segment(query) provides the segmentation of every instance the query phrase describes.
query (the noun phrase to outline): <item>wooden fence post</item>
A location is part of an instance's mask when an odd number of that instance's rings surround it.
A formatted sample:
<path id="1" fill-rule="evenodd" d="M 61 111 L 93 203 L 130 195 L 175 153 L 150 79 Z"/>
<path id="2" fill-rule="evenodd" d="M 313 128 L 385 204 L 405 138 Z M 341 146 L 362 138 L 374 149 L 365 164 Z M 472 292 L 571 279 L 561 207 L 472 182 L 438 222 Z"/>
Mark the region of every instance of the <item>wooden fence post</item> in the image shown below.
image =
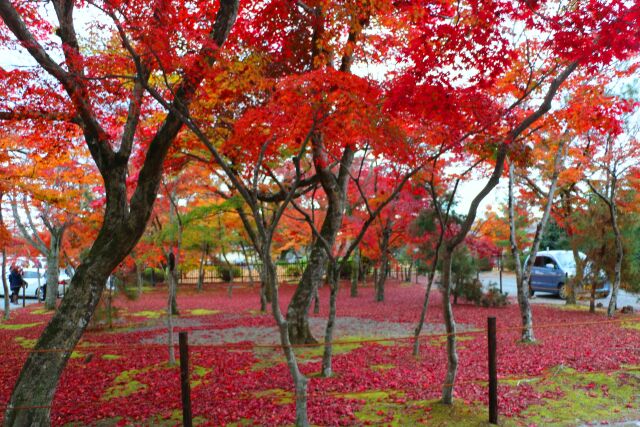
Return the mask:
<path id="1" fill-rule="evenodd" d="M 188 341 L 187 332 L 179 332 L 180 371 L 182 398 L 183 425 L 186 427 L 192 427 L 192 415 L 191 406 L 190 387 L 189 366 Z"/>
<path id="2" fill-rule="evenodd" d="M 497 354 L 496 331 L 496 317 L 488 317 L 488 360 L 489 382 L 489 422 L 492 424 L 498 424 L 498 412 L 497 389 L 498 384 L 497 377 Z"/>

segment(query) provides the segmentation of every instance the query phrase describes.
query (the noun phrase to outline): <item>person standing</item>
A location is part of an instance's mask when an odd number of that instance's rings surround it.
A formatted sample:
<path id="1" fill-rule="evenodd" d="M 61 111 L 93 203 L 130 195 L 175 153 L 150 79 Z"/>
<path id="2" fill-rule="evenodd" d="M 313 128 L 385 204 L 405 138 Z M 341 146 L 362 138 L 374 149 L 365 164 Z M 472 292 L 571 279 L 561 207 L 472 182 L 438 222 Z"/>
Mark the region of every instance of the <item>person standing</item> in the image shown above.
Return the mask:
<path id="1" fill-rule="evenodd" d="M 12 303 L 17 304 L 19 295 L 20 288 L 22 288 L 26 283 L 23 278 L 19 267 L 12 265 L 9 277 L 10 286 L 11 292 L 11 296 L 10 298 Z"/>

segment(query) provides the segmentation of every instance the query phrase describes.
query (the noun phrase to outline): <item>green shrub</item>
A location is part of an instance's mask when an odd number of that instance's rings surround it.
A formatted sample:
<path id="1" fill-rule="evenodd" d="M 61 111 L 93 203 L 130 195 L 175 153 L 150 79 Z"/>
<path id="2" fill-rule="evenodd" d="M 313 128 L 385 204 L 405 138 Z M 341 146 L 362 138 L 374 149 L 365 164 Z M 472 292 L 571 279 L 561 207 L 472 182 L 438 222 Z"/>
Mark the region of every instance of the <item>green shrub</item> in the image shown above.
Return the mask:
<path id="1" fill-rule="evenodd" d="M 479 305 L 483 297 L 482 284 L 478 279 L 463 281 L 459 289 L 457 285 L 456 287 L 454 296 L 455 295 L 463 298 L 467 301 L 475 303 L 477 305 Z"/>
<path id="2" fill-rule="evenodd" d="M 292 277 L 297 278 L 301 277 L 304 271 L 305 265 L 303 264 L 290 264 L 285 267 L 285 275 L 288 277 Z"/>
<path id="3" fill-rule="evenodd" d="M 224 282 L 229 282 L 233 281 L 233 278 L 242 276 L 242 272 L 241 268 L 236 266 L 222 265 L 218 265 L 216 268 L 218 275 L 222 280 Z"/>
<path id="4" fill-rule="evenodd" d="M 507 293 L 501 293 L 496 284 L 495 283 L 491 283 L 488 290 L 482 297 L 480 304 L 484 307 L 502 307 L 508 305 Z"/>
<path id="5" fill-rule="evenodd" d="M 161 283 L 165 281 L 165 275 L 164 270 L 157 268 L 147 267 L 143 272 L 142 276 L 144 281 L 151 284 L 152 282 L 152 271 L 153 273 L 153 278 L 155 279 L 155 283 Z"/>

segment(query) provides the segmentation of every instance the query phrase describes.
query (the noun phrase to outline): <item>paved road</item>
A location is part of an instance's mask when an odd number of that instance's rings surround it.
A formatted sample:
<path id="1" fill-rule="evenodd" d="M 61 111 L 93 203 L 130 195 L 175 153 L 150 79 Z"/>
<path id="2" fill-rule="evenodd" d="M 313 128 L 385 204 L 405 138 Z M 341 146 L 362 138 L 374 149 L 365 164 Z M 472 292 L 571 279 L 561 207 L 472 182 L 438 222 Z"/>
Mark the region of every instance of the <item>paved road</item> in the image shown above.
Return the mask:
<path id="1" fill-rule="evenodd" d="M 629 293 L 623 290 L 619 290 L 617 304 L 619 308 L 630 305 L 638 312 L 640 309 L 640 294 Z M 508 293 L 509 296 L 516 297 L 517 293 L 515 274 L 508 272 L 503 272 L 503 291 Z M 560 304 L 566 303 L 555 295 L 536 292 L 535 297 L 531 299 L 531 303 Z M 480 273 L 480 279 L 486 287 L 491 282 L 499 284 L 499 273 L 496 271 Z M 610 298 L 610 297 L 597 299 L 596 301 L 601 303 L 607 308 Z M 580 304 L 589 305 L 589 300 L 577 302 Z"/>
<path id="2" fill-rule="evenodd" d="M 23 300 L 21 295 L 18 301 L 18 304 L 14 304 L 10 303 L 10 310 L 14 310 L 23 307 Z M 39 301 L 35 298 L 31 298 L 27 297 L 25 300 L 25 305 L 29 305 L 39 303 Z M 4 311 L 4 296 L 0 296 L 0 311 Z"/>

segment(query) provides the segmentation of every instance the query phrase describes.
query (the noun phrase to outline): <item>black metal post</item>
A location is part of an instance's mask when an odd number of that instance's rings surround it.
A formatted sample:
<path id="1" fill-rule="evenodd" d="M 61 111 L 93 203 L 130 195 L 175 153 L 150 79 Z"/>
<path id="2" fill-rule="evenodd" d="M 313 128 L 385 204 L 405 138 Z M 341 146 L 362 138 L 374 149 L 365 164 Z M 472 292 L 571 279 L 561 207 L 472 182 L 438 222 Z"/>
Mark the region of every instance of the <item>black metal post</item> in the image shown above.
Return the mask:
<path id="1" fill-rule="evenodd" d="M 498 424 L 498 412 L 497 389 L 498 384 L 497 375 L 497 354 L 496 331 L 496 317 L 488 317 L 488 357 L 489 379 L 489 422 L 493 424 Z"/>
<path id="2" fill-rule="evenodd" d="M 500 254 L 499 263 L 499 284 L 500 292 L 502 295 L 503 291 L 503 254 L 501 250 Z"/>
<path id="3" fill-rule="evenodd" d="M 191 404 L 190 389 L 189 366 L 188 341 L 187 332 L 179 332 L 180 373 L 181 383 L 183 414 L 183 427 L 192 427 L 192 415 Z"/>

